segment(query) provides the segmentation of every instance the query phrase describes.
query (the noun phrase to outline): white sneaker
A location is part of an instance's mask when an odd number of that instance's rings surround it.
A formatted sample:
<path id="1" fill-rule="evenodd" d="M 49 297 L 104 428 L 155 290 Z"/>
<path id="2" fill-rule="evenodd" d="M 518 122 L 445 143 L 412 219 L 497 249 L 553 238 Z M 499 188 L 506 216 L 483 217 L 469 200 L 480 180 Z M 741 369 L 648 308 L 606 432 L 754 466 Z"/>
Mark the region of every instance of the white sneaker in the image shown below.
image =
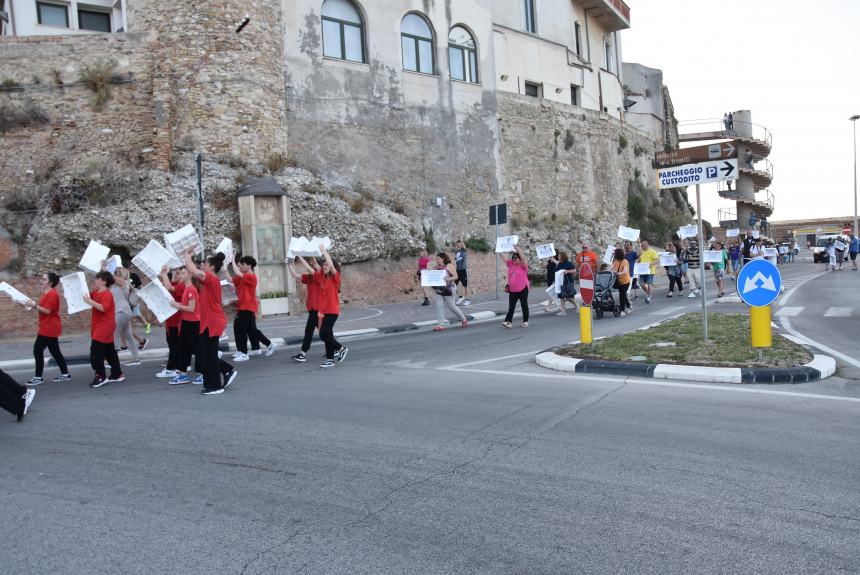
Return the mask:
<path id="1" fill-rule="evenodd" d="M 250 349 L 247 353 L 248 356 L 262 355 L 262 350 L 258 349 L 254 350 L 253 348 L 251 351 Z"/>
<path id="2" fill-rule="evenodd" d="M 455 305 L 460 305 L 463 303 L 464 299 L 465 298 L 460 297 L 455 301 Z"/>
<path id="3" fill-rule="evenodd" d="M 561 310 L 554 315 L 558 316 L 562 316 L 567 315 L 567 311 L 563 309 Z"/>
<path id="4" fill-rule="evenodd" d="M 24 406 L 23 415 L 26 415 L 37 391 L 33 389 L 28 389 L 24 396 L 25 405 Z"/>
<path id="5" fill-rule="evenodd" d="M 462 299 L 461 305 L 465 306 L 469 306 L 471 303 L 472 302 L 468 299 L 464 299 L 463 301 Z"/>
<path id="6" fill-rule="evenodd" d="M 277 344 L 273 342 L 267 347 L 265 354 L 266 357 L 269 357 L 275 352 L 277 348 Z"/>
<path id="7" fill-rule="evenodd" d="M 248 361 L 250 359 L 248 355 L 242 352 L 236 352 L 232 357 L 233 361 L 237 362 L 241 362 Z"/>
<path id="8" fill-rule="evenodd" d="M 177 376 L 179 374 L 174 370 L 169 370 L 165 368 L 158 373 L 156 375 L 157 378 L 171 378 L 171 379 Z"/>
<path id="9" fill-rule="evenodd" d="M 696 293 L 695 292 L 691 292 L 687 297 L 688 297 L 688 299 L 694 298 L 696 297 Z"/>

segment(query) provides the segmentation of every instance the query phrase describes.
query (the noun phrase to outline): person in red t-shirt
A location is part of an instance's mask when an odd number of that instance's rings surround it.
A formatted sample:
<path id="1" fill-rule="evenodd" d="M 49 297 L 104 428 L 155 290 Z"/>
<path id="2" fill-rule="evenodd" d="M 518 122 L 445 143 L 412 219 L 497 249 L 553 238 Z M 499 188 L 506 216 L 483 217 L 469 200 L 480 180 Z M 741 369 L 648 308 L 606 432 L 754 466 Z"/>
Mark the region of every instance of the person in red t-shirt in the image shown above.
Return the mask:
<path id="1" fill-rule="evenodd" d="M 56 287 L 59 282 L 59 276 L 51 271 L 41 276 L 40 283 L 43 293 L 38 303 L 32 302 L 19 302 L 28 310 L 36 310 L 39 315 L 37 337 L 34 344 L 33 351 L 35 362 L 35 376 L 29 381 L 27 385 L 39 385 L 43 383 L 44 358 L 44 352 L 47 348 L 60 369 L 60 375 L 53 379 L 53 381 L 66 381 L 71 379 L 65 359 L 59 347 L 58 339 L 62 332 L 62 323 L 60 317 L 60 299 Z"/>
<path id="2" fill-rule="evenodd" d="M 94 282 L 94 290 L 88 295 L 83 295 L 83 300 L 92 307 L 90 361 L 95 373 L 94 378 L 90 385 L 91 388 L 97 388 L 111 382 L 123 382 L 125 378 L 122 372 L 114 342 L 114 333 L 116 324 L 114 299 L 109 289 L 114 282 L 114 278 L 111 273 L 103 270 L 96 274 Z M 104 363 L 106 359 L 111 369 L 110 378 L 106 377 Z"/>
<path id="3" fill-rule="evenodd" d="M 177 312 L 165 320 L 164 325 L 169 355 L 168 353 L 167 365 L 155 376 L 159 378 L 175 378 L 180 371 L 184 371 L 188 364 L 180 362 L 180 341 L 181 313 Z M 162 284 L 172 295 L 175 303 L 181 302 L 185 286 L 180 280 L 179 271 L 169 272 L 167 266 L 163 266 L 160 276 Z"/>
<path id="4" fill-rule="evenodd" d="M 182 291 L 181 301 L 170 302 L 179 311 L 178 316 L 181 323 L 177 345 L 177 375 L 169 381 L 169 385 L 176 385 L 192 383 L 187 373 L 187 369 L 191 364 L 191 355 L 196 354 L 195 369 L 202 374 L 202 365 L 196 353 L 198 345 L 200 326 L 199 295 L 198 289 L 199 283 L 184 267 L 175 272 Z"/>
<path id="5" fill-rule="evenodd" d="M 306 306 L 308 314 L 305 330 L 300 352 L 291 358 L 298 362 L 306 362 L 306 353 L 309 351 L 314 331 L 319 327 L 319 317 L 318 312 L 319 304 L 318 299 L 319 291 L 318 289 L 319 283 L 314 281 L 316 274 L 322 274 L 322 270 L 315 258 L 310 259 L 310 264 L 302 257 L 298 255 L 298 259 L 305 271 L 301 274 L 297 273 L 291 261 L 288 268 L 294 279 L 299 280 L 306 286 L 307 290 Z"/>
<path id="6" fill-rule="evenodd" d="M 249 355 L 257 355 L 261 354 L 260 343 L 266 346 L 265 356 L 272 356 L 277 346 L 266 337 L 257 327 L 255 317 L 259 307 L 256 292 L 258 281 L 254 269 L 257 265 L 256 259 L 251 256 L 242 256 L 238 262 L 230 261 L 234 271 L 233 277 L 226 268 L 228 279 L 231 279 L 236 288 L 238 300 L 237 305 L 237 315 L 234 321 L 234 335 L 237 351 L 233 356 L 234 361 L 249 361 Z M 251 351 L 249 354 L 248 345 L 249 338 L 251 345 Z"/>
<path id="7" fill-rule="evenodd" d="M 324 246 L 320 244 L 319 249 L 325 261 L 320 275 L 315 274 L 314 279 L 318 289 L 318 313 L 323 315 L 322 325 L 320 327 L 320 338 L 325 342 L 326 350 L 326 359 L 319 367 L 328 368 L 335 366 L 334 359 L 341 363 L 346 357 L 349 349 L 340 344 L 333 335 L 333 327 L 339 315 L 339 292 L 341 280 L 339 264 L 333 261 Z"/>
<path id="8" fill-rule="evenodd" d="M 200 392 L 204 395 L 220 395 L 235 379 L 238 372 L 227 362 L 219 358 L 219 339 L 226 326 L 226 318 L 222 306 L 222 294 L 220 281 L 216 275 L 221 271 L 226 256 L 220 252 L 205 259 L 199 269 L 193 260 L 194 251 L 191 247 L 185 254 L 185 264 L 188 272 L 199 280 L 201 285 L 199 297 L 200 323 L 200 333 L 197 350 L 197 356 L 202 372 L 204 389 Z"/>

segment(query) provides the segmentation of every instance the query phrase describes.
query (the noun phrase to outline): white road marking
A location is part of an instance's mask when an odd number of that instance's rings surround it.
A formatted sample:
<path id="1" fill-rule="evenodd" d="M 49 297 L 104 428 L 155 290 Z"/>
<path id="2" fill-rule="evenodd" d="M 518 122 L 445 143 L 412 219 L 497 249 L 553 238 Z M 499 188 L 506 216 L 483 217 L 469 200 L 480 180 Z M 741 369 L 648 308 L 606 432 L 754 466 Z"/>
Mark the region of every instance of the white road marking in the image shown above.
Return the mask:
<path id="1" fill-rule="evenodd" d="M 803 305 L 798 307 L 783 307 L 779 308 L 773 316 L 780 317 L 794 317 L 800 314 L 805 308 Z"/>
<path id="2" fill-rule="evenodd" d="M 833 317 L 846 318 L 851 317 L 853 311 L 853 307 L 829 307 L 824 314 L 824 317 Z"/>
<path id="3" fill-rule="evenodd" d="M 670 307 L 661 308 L 648 312 L 649 315 L 666 315 L 676 313 L 685 308 L 685 306 L 668 306 Z"/>
<path id="4" fill-rule="evenodd" d="M 784 329 L 802 343 L 809 346 L 814 347 L 832 355 L 853 366 L 860 368 L 860 361 L 821 343 L 814 341 L 793 329 L 789 319 L 783 316 L 779 318 L 781 324 Z"/>

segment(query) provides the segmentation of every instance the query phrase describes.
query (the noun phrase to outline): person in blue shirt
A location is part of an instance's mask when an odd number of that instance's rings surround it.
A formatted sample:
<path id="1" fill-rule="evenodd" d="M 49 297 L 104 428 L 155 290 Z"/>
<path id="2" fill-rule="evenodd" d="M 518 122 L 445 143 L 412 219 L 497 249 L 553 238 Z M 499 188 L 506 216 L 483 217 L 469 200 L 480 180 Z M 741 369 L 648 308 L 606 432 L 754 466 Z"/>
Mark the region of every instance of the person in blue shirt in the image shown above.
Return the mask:
<path id="1" fill-rule="evenodd" d="M 857 271 L 858 267 L 857 260 L 858 252 L 860 252 L 860 240 L 855 232 L 850 236 L 849 243 L 849 256 L 852 263 L 852 270 Z"/>
<path id="2" fill-rule="evenodd" d="M 638 299 L 638 276 L 633 275 L 633 270 L 637 260 L 638 256 L 631 241 L 627 240 L 623 245 L 624 256 L 627 261 L 632 279 L 631 285 L 632 295 L 632 299 Z"/>

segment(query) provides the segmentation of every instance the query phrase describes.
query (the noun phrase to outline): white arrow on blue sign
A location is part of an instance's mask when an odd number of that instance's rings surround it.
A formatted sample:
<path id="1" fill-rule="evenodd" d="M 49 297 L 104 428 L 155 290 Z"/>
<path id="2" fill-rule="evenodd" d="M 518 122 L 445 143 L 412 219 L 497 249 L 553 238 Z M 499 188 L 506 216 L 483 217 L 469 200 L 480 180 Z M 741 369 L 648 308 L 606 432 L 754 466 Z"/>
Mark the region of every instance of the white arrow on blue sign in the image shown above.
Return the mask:
<path id="1" fill-rule="evenodd" d="M 770 305 L 779 295 L 781 288 L 781 275 L 777 267 L 767 260 L 753 260 L 744 265 L 737 277 L 736 283 L 739 295 L 744 302 L 751 306 L 757 307 Z"/>
<path id="2" fill-rule="evenodd" d="M 738 172 L 737 168 L 738 164 L 737 159 L 728 159 L 664 168 L 657 170 L 657 188 L 661 189 L 717 182 L 737 179 Z"/>

